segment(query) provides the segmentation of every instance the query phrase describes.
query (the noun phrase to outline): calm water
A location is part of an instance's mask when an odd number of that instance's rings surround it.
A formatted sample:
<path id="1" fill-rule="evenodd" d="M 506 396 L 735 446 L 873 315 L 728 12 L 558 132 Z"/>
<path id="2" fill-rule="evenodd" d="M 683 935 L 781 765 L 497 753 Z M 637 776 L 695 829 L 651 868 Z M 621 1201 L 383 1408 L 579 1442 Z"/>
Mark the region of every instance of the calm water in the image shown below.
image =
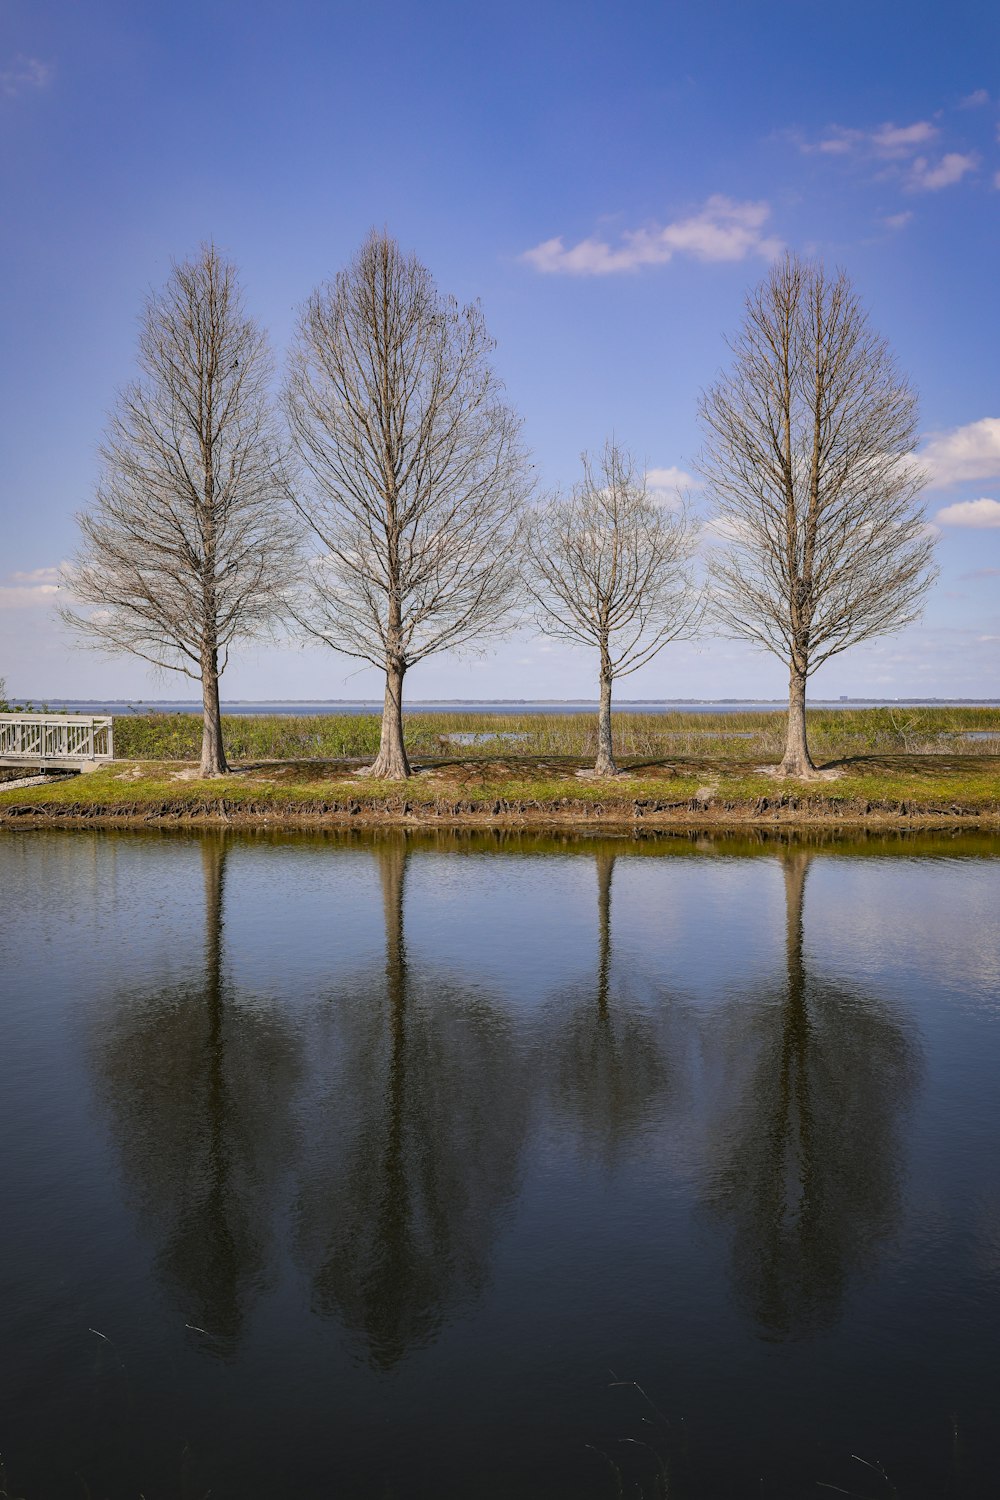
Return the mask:
<path id="1" fill-rule="evenodd" d="M 652 1495 L 661 1463 L 681 1496 L 890 1495 L 880 1463 L 901 1497 L 995 1496 L 1000 1488 L 1000 843 L 979 837 L 803 843 L 464 836 L 114 834 L 63 831 L 0 835 L 0 1142 L 0 1446 L 11 1496 L 120 1498 L 437 1497 L 441 1500 Z"/>

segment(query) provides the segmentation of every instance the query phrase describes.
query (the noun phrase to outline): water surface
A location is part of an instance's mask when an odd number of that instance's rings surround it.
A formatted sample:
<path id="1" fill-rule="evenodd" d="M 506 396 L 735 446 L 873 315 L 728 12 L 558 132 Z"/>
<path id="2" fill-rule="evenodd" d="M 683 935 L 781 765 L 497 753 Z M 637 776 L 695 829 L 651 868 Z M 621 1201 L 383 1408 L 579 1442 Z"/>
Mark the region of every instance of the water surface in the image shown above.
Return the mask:
<path id="1" fill-rule="evenodd" d="M 1000 1464 L 1000 1186 L 995 1159 L 1000 1133 L 1000 845 L 986 836 L 886 838 L 856 842 L 471 835 L 96 833 L 56 830 L 1 835 L 0 1019 L 3 1237 L 0 1256 L 0 1442 L 11 1495 L 145 1497 L 581 1497 L 650 1493 L 663 1466 L 676 1496 L 889 1494 L 879 1463 L 902 1496 L 995 1495 Z"/>

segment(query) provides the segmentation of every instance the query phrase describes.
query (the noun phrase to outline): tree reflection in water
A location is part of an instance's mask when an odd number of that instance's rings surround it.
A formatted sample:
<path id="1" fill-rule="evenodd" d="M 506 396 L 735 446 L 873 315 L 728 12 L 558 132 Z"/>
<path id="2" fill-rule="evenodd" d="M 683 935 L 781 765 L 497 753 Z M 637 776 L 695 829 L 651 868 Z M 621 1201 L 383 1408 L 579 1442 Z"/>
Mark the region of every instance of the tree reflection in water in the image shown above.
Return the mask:
<path id="1" fill-rule="evenodd" d="M 900 1212 L 901 1122 L 919 1074 L 919 1052 L 887 1004 L 809 969 L 803 947 L 803 903 L 811 852 L 792 848 L 783 855 L 786 902 L 786 972 L 783 984 L 741 997 L 727 1012 L 729 1094 L 736 1099 L 716 1135 L 711 1204 L 732 1226 L 734 1281 L 738 1294 L 767 1335 L 778 1340 L 806 1336 L 833 1323 L 851 1280 L 873 1265 L 879 1248 L 893 1232 Z"/>
<path id="2" fill-rule="evenodd" d="M 415 969 L 407 954 L 404 932 L 404 895 L 408 858 L 405 836 L 380 840 L 374 852 L 381 883 L 386 942 L 385 963 L 330 991 L 318 1061 L 327 1085 L 316 1100 L 298 1208 L 300 1253 L 312 1280 L 315 1309 L 343 1320 L 376 1367 L 392 1368 L 414 1349 L 432 1341 L 453 1311 L 486 1285 L 491 1251 L 504 1208 L 514 1196 L 527 1123 L 530 1082 L 510 1021 L 477 989 L 433 968 Z"/>
<path id="3" fill-rule="evenodd" d="M 160 989 L 118 994 L 96 1048 L 96 1069 L 126 1178 L 139 1207 L 140 1217 L 157 1244 L 155 1273 L 177 1303 L 185 1322 L 211 1334 L 217 1353 L 233 1353 L 251 1305 L 273 1278 L 273 1224 L 276 1184 L 295 1147 L 291 1105 L 300 1070 L 297 1046 L 286 1029 L 280 1011 L 237 991 L 226 977 L 224 955 L 224 890 L 228 850 L 224 836 L 207 834 L 200 839 L 205 915 L 203 974 Z"/>
<path id="4" fill-rule="evenodd" d="M 624 1146 L 662 1114 L 676 1079 L 667 1057 L 677 1060 L 661 1037 L 662 1024 L 670 1024 L 671 1009 L 661 1012 L 659 1028 L 636 1007 L 621 979 L 612 989 L 612 885 L 616 859 L 614 851 L 599 846 L 595 855 L 598 907 L 598 950 L 593 988 L 576 986 L 561 993 L 554 1011 L 556 1034 L 548 1039 L 547 1053 L 553 1061 L 557 1107 L 575 1122 L 585 1147 L 603 1156 L 611 1166 Z M 563 1018 L 567 1002 L 574 1006 L 568 1021 Z"/>

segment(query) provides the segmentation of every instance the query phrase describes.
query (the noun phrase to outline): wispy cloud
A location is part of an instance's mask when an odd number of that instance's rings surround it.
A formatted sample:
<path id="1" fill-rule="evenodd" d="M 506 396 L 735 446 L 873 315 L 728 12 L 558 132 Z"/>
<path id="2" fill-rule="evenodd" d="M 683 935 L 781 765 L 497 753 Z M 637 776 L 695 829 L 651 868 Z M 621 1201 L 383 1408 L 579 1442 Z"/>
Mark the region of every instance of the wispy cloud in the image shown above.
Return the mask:
<path id="1" fill-rule="evenodd" d="M 959 107 L 964 109 L 977 108 L 987 105 L 990 101 L 990 93 L 984 88 L 980 88 L 963 97 L 959 102 Z"/>
<path id="2" fill-rule="evenodd" d="M 905 158 L 937 137 L 939 128 L 930 121 L 922 120 L 906 126 L 897 126 L 891 123 L 884 124 L 871 133 L 869 139 L 874 153 L 884 159 Z"/>
<path id="3" fill-rule="evenodd" d="M 30 608 L 48 604 L 59 591 L 58 585 L 46 585 L 37 586 L 17 585 L 0 585 L 0 609 L 13 609 Z"/>
<path id="4" fill-rule="evenodd" d="M 1000 502 L 989 498 L 982 498 L 976 500 L 961 502 L 946 506 L 937 512 L 935 520 L 943 526 L 948 526 L 978 529 L 993 529 L 1000 528 Z"/>
<path id="5" fill-rule="evenodd" d="M 698 535 L 699 544 L 710 546 L 718 542 L 727 543 L 752 543 L 752 531 L 748 523 L 735 517 L 727 516 L 709 517 L 701 526 Z"/>
<path id="6" fill-rule="evenodd" d="M 833 125 L 818 141 L 799 141 L 802 152 L 841 156 L 859 152 L 874 156 L 882 160 L 899 160 L 915 154 L 937 138 L 940 129 L 930 120 L 919 120 L 906 125 L 897 125 L 893 122 L 887 122 L 868 130 Z"/>
<path id="7" fill-rule="evenodd" d="M 928 434 L 918 457 L 928 472 L 929 483 L 935 487 L 947 487 L 957 483 L 1000 478 L 1000 417 L 988 417 L 947 431 Z"/>
<path id="8" fill-rule="evenodd" d="M 50 566 L 27 571 L 15 571 L 10 576 L 13 582 L 20 584 L 35 585 L 42 585 L 49 584 L 58 585 L 60 582 L 62 570 L 59 566 Z"/>
<path id="9" fill-rule="evenodd" d="M 644 266 L 665 264 L 680 254 L 704 262 L 735 262 L 756 254 L 769 259 L 780 253 L 783 244 L 763 231 L 771 212 L 767 202 L 737 201 L 721 195 L 712 195 L 697 214 L 662 225 L 655 224 L 624 233 L 617 245 L 593 236 L 568 247 L 561 236 L 546 241 L 524 252 L 521 258 L 540 272 L 590 276 L 632 272 Z"/>
<path id="10" fill-rule="evenodd" d="M 955 184 L 978 167 L 978 157 L 973 153 L 950 152 L 935 161 L 923 156 L 916 157 L 910 166 L 905 185 L 909 191 L 937 191 Z"/>
<path id="11" fill-rule="evenodd" d="M 885 227 L 893 231 L 900 231 L 909 225 L 914 217 L 913 211 L 908 210 L 902 212 L 887 216 L 883 218 L 882 222 Z"/>
<path id="12" fill-rule="evenodd" d="M 854 157 L 879 167 L 879 175 L 901 175 L 904 187 L 913 192 L 937 191 L 956 184 L 979 167 L 979 158 L 974 152 L 948 151 L 939 156 L 930 156 L 929 151 L 941 134 L 940 126 L 931 119 L 921 119 L 908 124 L 884 123 L 870 130 L 833 125 L 818 140 L 808 141 L 800 138 L 798 142 L 800 151 L 838 157 Z"/>
<path id="13" fill-rule="evenodd" d="M 48 86 L 54 75 L 54 65 L 40 59 L 19 54 L 0 73 L 0 92 L 12 98 L 32 90 L 41 90 Z"/>
<path id="14" fill-rule="evenodd" d="M 55 566 L 26 571 L 17 571 L 10 574 L 7 581 L 0 585 L 0 610 L 32 608 L 49 604 L 59 591 L 60 567 Z"/>
<path id="15" fill-rule="evenodd" d="M 969 581 L 988 578 L 1000 577 L 1000 567 L 996 568 L 987 567 L 979 569 L 960 575 L 960 581 Z"/>

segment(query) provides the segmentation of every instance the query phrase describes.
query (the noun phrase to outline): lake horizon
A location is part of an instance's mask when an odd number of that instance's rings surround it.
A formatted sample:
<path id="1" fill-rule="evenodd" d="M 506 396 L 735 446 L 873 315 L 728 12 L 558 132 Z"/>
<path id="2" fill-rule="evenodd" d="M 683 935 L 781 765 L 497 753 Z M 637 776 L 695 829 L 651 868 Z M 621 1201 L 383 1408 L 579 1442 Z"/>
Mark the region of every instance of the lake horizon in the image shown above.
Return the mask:
<path id="1" fill-rule="evenodd" d="M 599 702 L 584 699 L 494 700 L 413 700 L 404 703 L 403 713 L 564 714 L 597 714 Z M 221 713 L 231 715 L 289 716 L 382 714 L 382 700 L 232 700 L 221 700 Z M 201 714 L 203 705 L 195 700 L 83 699 L 56 697 L 43 701 L 49 712 L 68 712 L 101 715 L 156 713 Z M 684 712 L 725 713 L 787 710 L 787 700 L 624 699 L 613 702 L 613 713 L 657 713 Z M 844 698 L 808 700 L 809 709 L 848 709 L 890 707 L 1000 707 L 1000 699 L 978 699 L 894 698 L 872 699 Z M 18 710 L 32 700 L 13 699 Z"/>

